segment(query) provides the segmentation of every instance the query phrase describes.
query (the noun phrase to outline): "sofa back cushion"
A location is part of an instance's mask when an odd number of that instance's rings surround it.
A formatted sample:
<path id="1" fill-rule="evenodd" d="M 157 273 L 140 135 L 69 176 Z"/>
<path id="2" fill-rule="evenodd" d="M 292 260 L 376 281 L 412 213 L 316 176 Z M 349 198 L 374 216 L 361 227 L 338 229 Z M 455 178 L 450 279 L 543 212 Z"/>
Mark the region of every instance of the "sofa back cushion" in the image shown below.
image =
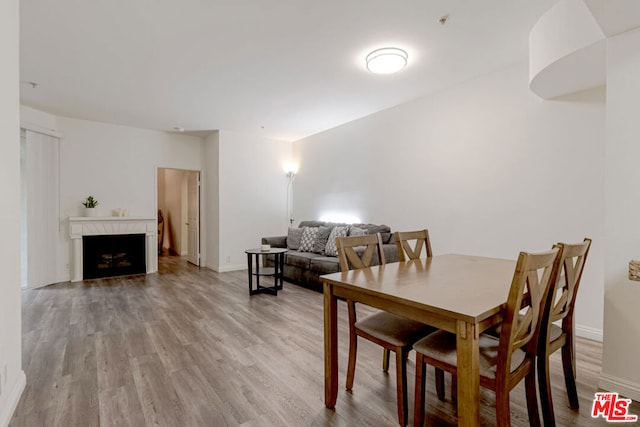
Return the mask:
<path id="1" fill-rule="evenodd" d="M 310 227 L 317 227 L 324 226 L 327 224 L 326 223 L 322 221 L 317 221 L 313 220 L 311 221 L 301 221 L 299 225 L 299 228 Z"/>
<path id="2" fill-rule="evenodd" d="M 369 234 L 367 230 L 365 229 L 354 226 L 350 226 L 349 229 L 348 235 L 351 236 L 363 236 Z"/>
<path id="3" fill-rule="evenodd" d="M 300 246 L 300 242 L 302 237 L 303 229 L 301 228 L 289 228 L 287 238 L 287 245 L 288 249 L 293 250 L 298 250 Z"/>
<path id="4" fill-rule="evenodd" d="M 389 243 L 392 234 L 390 227 L 386 225 L 366 224 L 352 224 L 351 226 L 366 230 L 368 234 L 373 234 L 380 233 L 382 238 L 383 243 Z"/>
<path id="5" fill-rule="evenodd" d="M 330 234 L 333 227 L 328 227 L 322 226 L 318 227 L 318 231 L 314 244 L 313 253 L 324 254 L 327 242 Z"/>
<path id="6" fill-rule="evenodd" d="M 318 232 L 320 227 L 304 227 L 300 244 L 299 251 L 304 252 L 313 252 L 314 247 Z"/>
<path id="7" fill-rule="evenodd" d="M 336 256 L 338 255 L 337 251 L 336 238 L 341 237 L 346 237 L 348 232 L 349 226 L 337 226 L 332 229 L 326 244 L 325 251 L 325 255 L 330 256 Z"/>

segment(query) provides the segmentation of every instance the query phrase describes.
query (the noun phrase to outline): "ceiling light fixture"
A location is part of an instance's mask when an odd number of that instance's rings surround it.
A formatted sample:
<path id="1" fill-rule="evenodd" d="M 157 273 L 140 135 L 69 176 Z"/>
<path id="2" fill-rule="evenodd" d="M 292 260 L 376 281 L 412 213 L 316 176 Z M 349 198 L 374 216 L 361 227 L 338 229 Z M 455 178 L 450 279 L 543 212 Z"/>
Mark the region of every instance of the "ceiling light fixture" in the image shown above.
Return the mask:
<path id="1" fill-rule="evenodd" d="M 407 64 L 408 55 L 406 51 L 398 48 L 388 47 L 375 50 L 368 54 L 366 58 L 366 66 L 369 71 L 378 74 L 391 74 L 402 70 Z"/>

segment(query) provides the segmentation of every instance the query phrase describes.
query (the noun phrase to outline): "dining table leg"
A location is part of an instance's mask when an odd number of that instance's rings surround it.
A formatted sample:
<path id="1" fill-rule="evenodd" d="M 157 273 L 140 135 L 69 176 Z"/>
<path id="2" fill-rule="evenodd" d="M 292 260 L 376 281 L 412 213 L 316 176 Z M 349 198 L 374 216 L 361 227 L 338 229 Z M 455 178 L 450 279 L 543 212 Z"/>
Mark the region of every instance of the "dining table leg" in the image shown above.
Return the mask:
<path id="1" fill-rule="evenodd" d="M 337 327 L 337 300 L 333 292 L 333 286 L 326 283 L 324 285 L 324 349 L 325 371 L 325 406 L 331 409 L 335 408 L 337 398 L 338 384 L 338 346 Z"/>
<path id="2" fill-rule="evenodd" d="M 475 324 L 458 320 L 456 325 L 457 361 L 458 420 L 458 426 L 479 426 L 480 422 L 479 413 L 480 378 L 479 377 L 479 335 Z"/>

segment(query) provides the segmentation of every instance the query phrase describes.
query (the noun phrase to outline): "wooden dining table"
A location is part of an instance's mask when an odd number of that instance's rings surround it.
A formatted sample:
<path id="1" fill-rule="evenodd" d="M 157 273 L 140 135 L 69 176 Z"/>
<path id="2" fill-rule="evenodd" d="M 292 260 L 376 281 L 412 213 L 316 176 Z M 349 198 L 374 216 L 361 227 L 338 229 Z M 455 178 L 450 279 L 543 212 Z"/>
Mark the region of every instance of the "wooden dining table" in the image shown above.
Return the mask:
<path id="1" fill-rule="evenodd" d="M 456 334 L 458 373 L 458 426 L 478 426 L 480 422 L 479 409 L 480 382 L 479 371 L 479 334 L 492 326 L 501 322 L 516 264 L 515 260 L 453 254 L 434 256 L 434 257 L 387 264 L 321 276 L 324 288 L 324 346 L 325 368 L 325 407 L 334 409 L 336 404 L 338 387 L 338 357 L 337 302 L 339 298 L 350 300 L 410 318 L 452 333 Z"/>

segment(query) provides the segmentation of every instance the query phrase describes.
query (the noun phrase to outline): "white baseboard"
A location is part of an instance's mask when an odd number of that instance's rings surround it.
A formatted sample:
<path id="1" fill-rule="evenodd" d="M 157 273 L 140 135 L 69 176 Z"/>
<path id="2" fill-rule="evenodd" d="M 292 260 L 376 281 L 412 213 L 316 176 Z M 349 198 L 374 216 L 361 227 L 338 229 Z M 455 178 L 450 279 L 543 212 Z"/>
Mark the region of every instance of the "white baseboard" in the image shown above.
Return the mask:
<path id="1" fill-rule="evenodd" d="M 603 342 L 603 330 L 585 326 L 576 325 L 576 336 L 586 338 L 594 341 Z"/>
<path id="2" fill-rule="evenodd" d="M 7 427 L 13 416 L 13 414 L 19 402 L 21 396 L 26 386 L 26 376 L 24 371 L 20 371 L 18 378 L 13 387 L 9 392 L 7 400 L 7 405 L 4 413 L 0 413 L 0 427 Z"/>
<path id="3" fill-rule="evenodd" d="M 612 392 L 617 392 L 622 396 L 636 401 L 640 401 L 640 384 L 635 383 L 627 380 L 602 373 L 599 378 L 598 387 L 601 389 Z"/>
<path id="4" fill-rule="evenodd" d="M 212 267 L 213 270 L 221 273 L 226 272 L 242 270 L 246 270 L 247 266 L 243 264 L 241 265 L 232 265 L 220 266 L 216 269 Z"/>

